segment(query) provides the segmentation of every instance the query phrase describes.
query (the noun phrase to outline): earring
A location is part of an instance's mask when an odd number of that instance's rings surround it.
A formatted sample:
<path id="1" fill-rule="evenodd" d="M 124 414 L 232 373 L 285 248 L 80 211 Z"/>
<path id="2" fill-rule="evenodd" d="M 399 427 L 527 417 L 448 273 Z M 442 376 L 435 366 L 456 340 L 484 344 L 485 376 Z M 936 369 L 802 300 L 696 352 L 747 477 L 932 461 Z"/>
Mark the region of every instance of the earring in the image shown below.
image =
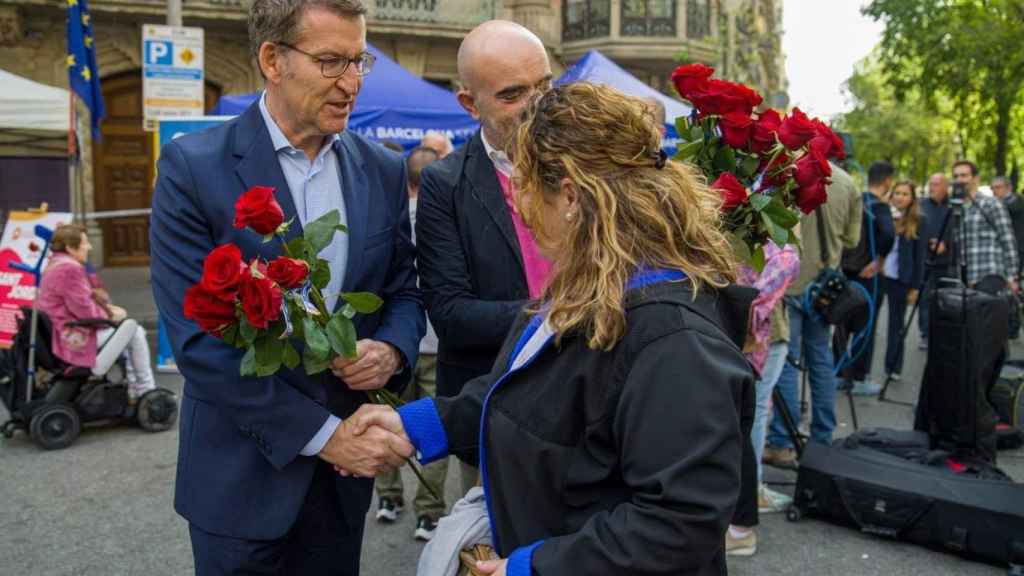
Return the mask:
<path id="1" fill-rule="evenodd" d="M 574 211 L 569 211 L 564 214 L 564 217 L 567 222 L 571 222 L 574 218 L 576 214 Z"/>

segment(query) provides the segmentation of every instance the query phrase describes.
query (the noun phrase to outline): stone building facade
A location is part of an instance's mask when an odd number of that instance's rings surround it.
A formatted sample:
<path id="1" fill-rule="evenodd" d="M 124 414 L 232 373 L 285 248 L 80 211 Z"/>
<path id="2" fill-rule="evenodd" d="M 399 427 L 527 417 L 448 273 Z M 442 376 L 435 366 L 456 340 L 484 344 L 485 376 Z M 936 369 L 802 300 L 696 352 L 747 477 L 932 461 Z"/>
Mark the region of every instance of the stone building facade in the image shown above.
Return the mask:
<path id="1" fill-rule="evenodd" d="M 598 49 L 645 82 L 670 93 L 668 76 L 681 59 L 724 66 L 723 5 L 730 0 L 364 0 L 368 8 L 368 40 L 411 72 L 447 88 L 457 89 L 456 56 L 461 38 L 477 24 L 496 17 L 518 21 L 537 33 L 549 50 L 556 76 L 591 49 Z M 98 63 L 107 110 L 100 143 L 83 143 L 80 196 L 71 202 L 84 211 L 146 208 L 151 202 L 155 151 L 152 136 L 142 131 L 141 104 L 141 26 L 164 22 L 166 11 L 164 0 L 92 0 L 90 7 L 96 41 Z M 0 69 L 53 86 L 66 87 L 64 31 L 65 0 L 0 0 Z M 247 9 L 244 0 L 183 0 L 184 25 L 204 27 L 207 110 L 221 95 L 255 91 L 261 87 L 261 78 L 248 57 L 245 24 Z M 142 216 L 93 224 L 99 246 L 95 257 L 108 265 L 143 265 L 148 261 L 147 218 Z M 732 0 L 741 6 L 729 14 L 740 16 L 733 25 L 740 31 L 745 10 L 763 11 L 768 4 L 781 23 L 781 0 Z"/>

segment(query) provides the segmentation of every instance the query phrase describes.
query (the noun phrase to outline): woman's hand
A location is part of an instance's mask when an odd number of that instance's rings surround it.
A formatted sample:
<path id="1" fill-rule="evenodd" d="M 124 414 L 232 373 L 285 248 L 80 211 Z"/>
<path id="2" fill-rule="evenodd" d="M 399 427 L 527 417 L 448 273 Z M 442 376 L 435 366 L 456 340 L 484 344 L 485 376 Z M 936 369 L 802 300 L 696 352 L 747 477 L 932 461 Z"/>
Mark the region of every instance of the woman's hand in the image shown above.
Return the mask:
<path id="1" fill-rule="evenodd" d="M 124 320 L 127 316 L 126 310 L 124 308 L 111 304 L 107 305 L 107 311 L 112 321 L 118 323 Z"/>
<path id="2" fill-rule="evenodd" d="M 480 572 L 494 576 L 506 576 L 506 571 L 507 559 L 502 559 L 498 560 L 493 560 L 477 561 L 476 565 L 476 569 Z"/>

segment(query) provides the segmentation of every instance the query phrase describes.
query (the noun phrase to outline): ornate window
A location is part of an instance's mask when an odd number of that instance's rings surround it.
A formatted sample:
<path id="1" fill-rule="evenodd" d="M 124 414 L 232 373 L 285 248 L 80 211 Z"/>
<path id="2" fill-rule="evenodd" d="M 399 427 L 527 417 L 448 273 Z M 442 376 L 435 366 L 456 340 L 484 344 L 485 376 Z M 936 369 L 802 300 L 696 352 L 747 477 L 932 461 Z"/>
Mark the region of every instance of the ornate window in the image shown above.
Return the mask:
<path id="1" fill-rule="evenodd" d="M 676 2 L 672 0 L 622 0 L 621 19 L 621 35 L 626 36 L 664 36 L 671 37 L 676 35 Z"/>
<path id="2" fill-rule="evenodd" d="M 566 0 L 563 9 L 563 41 L 571 41 L 599 37 L 605 37 L 609 35 L 610 27 L 610 0 Z"/>
<path id="3" fill-rule="evenodd" d="M 711 11 L 710 0 L 687 0 L 686 28 L 687 38 L 696 39 L 701 39 L 710 35 L 711 31 Z"/>

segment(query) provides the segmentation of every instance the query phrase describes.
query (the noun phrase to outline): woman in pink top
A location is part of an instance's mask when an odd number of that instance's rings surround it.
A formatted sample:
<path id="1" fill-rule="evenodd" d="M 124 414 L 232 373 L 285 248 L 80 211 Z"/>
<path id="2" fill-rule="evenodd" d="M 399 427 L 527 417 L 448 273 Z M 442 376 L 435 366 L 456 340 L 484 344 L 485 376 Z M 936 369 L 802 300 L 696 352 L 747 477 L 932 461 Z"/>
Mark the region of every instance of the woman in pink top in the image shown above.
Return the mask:
<path id="1" fill-rule="evenodd" d="M 84 228 L 79 225 L 64 225 L 57 228 L 53 235 L 51 246 L 53 253 L 42 275 L 36 302 L 37 307 L 49 317 L 53 326 L 52 349 L 57 356 L 71 365 L 91 368 L 95 375 L 101 376 L 109 370 L 126 347 L 130 354 L 129 373 L 129 397 L 133 401 L 156 386 L 150 363 L 150 353 L 144 329 L 133 320 L 127 319 L 125 309 L 107 303 L 99 304 L 85 266 L 91 246 Z M 117 328 L 95 328 L 67 326 L 69 322 L 96 318 L 109 319 L 118 323 Z"/>

